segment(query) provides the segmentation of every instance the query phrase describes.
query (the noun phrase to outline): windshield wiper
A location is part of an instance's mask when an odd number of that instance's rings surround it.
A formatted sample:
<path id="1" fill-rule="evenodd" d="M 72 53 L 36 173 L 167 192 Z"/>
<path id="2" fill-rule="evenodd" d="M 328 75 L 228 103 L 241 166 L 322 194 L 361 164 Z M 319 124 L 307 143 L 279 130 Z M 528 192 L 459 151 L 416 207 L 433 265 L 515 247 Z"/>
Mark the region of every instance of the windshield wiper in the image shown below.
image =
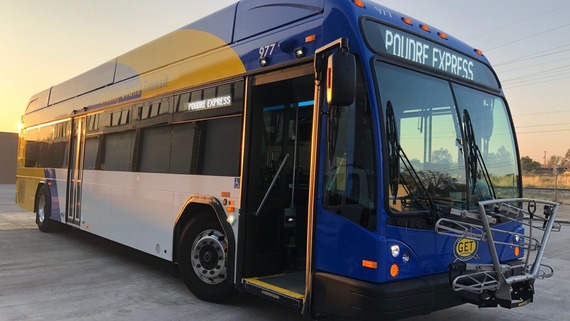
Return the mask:
<path id="1" fill-rule="evenodd" d="M 479 184 L 480 188 L 488 190 L 489 194 L 493 199 L 497 199 L 495 192 L 490 176 L 483 157 L 477 144 L 472 123 L 467 109 L 465 108 L 463 118 L 464 118 L 465 136 L 467 152 L 467 164 L 471 186 L 471 193 L 475 194 L 478 188 L 478 182 L 479 178 L 478 169 L 478 165 L 480 165 L 482 173 L 487 184 Z M 478 194 L 483 194 L 479 189 Z"/>
<path id="2" fill-rule="evenodd" d="M 390 187 L 392 194 L 394 205 L 396 202 L 398 187 L 401 179 L 400 172 L 400 161 L 402 161 L 412 180 L 420 192 L 421 196 L 419 197 L 415 196 L 409 189 L 408 183 L 404 181 L 403 187 L 404 187 L 408 195 L 415 203 L 419 205 L 421 200 L 427 203 L 428 207 L 434 215 L 437 213 L 438 209 L 426 188 L 423 184 L 418 174 L 412 165 L 409 159 L 398 142 L 397 129 L 394 113 L 391 101 L 387 101 L 386 120 L 386 129 L 388 148 L 389 177 Z"/>

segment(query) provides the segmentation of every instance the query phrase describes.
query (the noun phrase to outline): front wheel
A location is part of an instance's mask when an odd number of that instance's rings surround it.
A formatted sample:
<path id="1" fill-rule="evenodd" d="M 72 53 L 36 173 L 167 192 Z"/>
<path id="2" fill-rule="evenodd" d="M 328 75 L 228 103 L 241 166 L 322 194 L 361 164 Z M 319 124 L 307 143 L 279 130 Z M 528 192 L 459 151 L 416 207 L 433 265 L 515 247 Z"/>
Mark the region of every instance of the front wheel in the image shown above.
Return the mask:
<path id="1" fill-rule="evenodd" d="M 206 301 L 215 302 L 224 302 L 230 298 L 235 294 L 235 290 L 231 280 L 231 272 L 229 267 L 228 240 L 218 223 L 197 218 L 190 221 L 183 233 L 179 245 L 179 266 L 181 275 L 190 291 L 199 298 Z"/>

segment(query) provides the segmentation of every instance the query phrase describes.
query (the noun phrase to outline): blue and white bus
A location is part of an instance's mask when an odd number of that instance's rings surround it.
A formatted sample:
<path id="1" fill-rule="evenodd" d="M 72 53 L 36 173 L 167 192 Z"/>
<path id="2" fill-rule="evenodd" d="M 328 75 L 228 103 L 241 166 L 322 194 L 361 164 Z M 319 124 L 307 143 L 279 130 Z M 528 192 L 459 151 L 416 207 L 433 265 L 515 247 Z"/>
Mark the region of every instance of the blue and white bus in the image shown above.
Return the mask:
<path id="1" fill-rule="evenodd" d="M 533 301 L 535 279 L 552 276 L 553 270 L 541 262 L 558 204 L 522 198 L 519 156 L 512 119 L 499 80 L 483 54 L 443 31 L 369 0 L 243 0 L 31 97 L 22 120 L 17 171 L 17 204 L 36 214 L 38 228 L 45 233 L 65 225 L 112 240 L 176 264 L 186 285 L 198 298 L 219 303 L 244 290 L 299 309 L 302 313 L 360 318 L 394 318 L 422 314 L 468 302 L 487 307 L 518 307 Z"/>

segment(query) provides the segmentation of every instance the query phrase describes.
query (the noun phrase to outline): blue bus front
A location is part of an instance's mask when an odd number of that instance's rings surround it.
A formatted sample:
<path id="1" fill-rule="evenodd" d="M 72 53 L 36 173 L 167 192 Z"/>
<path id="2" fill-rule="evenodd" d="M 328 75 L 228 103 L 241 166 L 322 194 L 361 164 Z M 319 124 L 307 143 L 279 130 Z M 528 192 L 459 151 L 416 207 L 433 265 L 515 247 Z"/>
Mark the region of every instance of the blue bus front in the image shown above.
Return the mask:
<path id="1" fill-rule="evenodd" d="M 349 47 L 358 60 L 357 93 L 355 103 L 348 107 L 325 106 L 322 129 L 319 191 L 317 197 L 313 310 L 360 317 L 402 317 L 426 313 L 470 301 L 482 306 L 521 306 L 532 301 L 534 279 L 528 275 L 528 265 L 517 265 L 532 246 L 525 232 L 532 228 L 537 202 L 516 200 L 522 196 L 518 149 L 510 113 L 499 83 L 486 58 L 478 51 L 454 39 L 443 32 L 373 3 L 364 2 L 359 6 L 350 2 L 341 11 L 354 13 L 355 26 L 336 17 L 333 24 L 324 26 L 324 38 L 345 34 L 347 30 L 356 30 Z M 525 275 L 521 290 L 513 294 L 494 294 L 503 285 L 511 287 L 516 273 Z M 454 284 L 455 277 L 472 273 L 471 269 L 490 270 L 472 279 Z M 553 205 L 547 204 L 539 221 L 546 227 Z M 525 203 L 529 209 L 510 211 Z M 523 227 L 530 214 L 531 222 L 528 228 Z M 512 199 L 502 204 L 498 199 Z"/>

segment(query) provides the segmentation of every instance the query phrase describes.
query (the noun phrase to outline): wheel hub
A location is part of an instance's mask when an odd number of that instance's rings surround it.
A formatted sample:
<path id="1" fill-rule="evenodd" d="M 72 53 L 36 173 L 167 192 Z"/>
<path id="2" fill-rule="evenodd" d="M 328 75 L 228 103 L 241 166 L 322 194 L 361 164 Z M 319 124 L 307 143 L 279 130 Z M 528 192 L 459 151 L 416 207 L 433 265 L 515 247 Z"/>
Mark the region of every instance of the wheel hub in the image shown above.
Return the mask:
<path id="1" fill-rule="evenodd" d="M 38 209 L 37 207 L 38 215 L 38 219 L 40 223 L 43 223 L 45 219 L 45 210 L 46 200 L 44 195 L 40 195 L 40 197 L 38 201 Z"/>
<path id="2" fill-rule="evenodd" d="M 192 250 L 192 264 L 195 274 L 204 282 L 210 284 L 218 284 L 225 280 L 227 276 L 227 270 L 226 266 L 227 258 L 227 244 L 225 236 L 217 230 L 210 229 L 202 232 L 198 235 L 193 243 Z"/>

